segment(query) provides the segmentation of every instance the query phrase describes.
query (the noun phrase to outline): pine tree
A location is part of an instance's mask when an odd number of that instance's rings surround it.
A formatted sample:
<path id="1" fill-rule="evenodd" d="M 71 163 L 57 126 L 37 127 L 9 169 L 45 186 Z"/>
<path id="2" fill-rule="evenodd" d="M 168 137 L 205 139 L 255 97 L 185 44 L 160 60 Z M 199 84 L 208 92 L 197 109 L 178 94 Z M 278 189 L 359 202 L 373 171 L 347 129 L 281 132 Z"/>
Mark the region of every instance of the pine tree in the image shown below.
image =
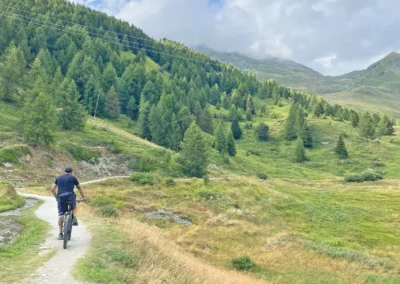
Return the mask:
<path id="1" fill-rule="evenodd" d="M 222 154 L 226 154 L 228 150 L 227 138 L 225 132 L 223 124 L 223 122 L 221 121 L 218 126 L 215 137 L 216 137 L 215 146 L 216 150 Z"/>
<path id="2" fill-rule="evenodd" d="M 303 109 L 301 106 L 299 106 L 297 112 L 296 117 L 295 128 L 298 135 L 303 131 L 306 121 L 305 123 L 305 117 Z"/>
<path id="3" fill-rule="evenodd" d="M 60 87 L 59 98 L 58 97 L 59 106 L 61 109 L 59 113 L 59 122 L 62 128 L 67 130 L 74 129 L 79 130 L 83 128 L 86 122 L 87 117 L 85 112 L 83 106 L 78 103 L 79 93 L 76 86 L 75 82 L 69 78 L 65 78 Z"/>
<path id="4" fill-rule="evenodd" d="M 394 134 L 394 122 L 390 120 L 388 116 L 385 114 L 381 120 L 379 126 L 379 134 L 382 136 L 389 136 Z"/>
<path id="5" fill-rule="evenodd" d="M 138 116 L 138 112 L 139 108 L 136 102 L 136 101 L 135 97 L 131 97 L 129 100 L 128 104 L 126 108 L 128 117 L 129 117 L 133 120 L 137 120 Z"/>
<path id="6" fill-rule="evenodd" d="M 142 102 L 140 106 L 139 116 L 138 120 L 139 128 L 139 136 L 150 141 L 151 141 L 152 138 L 150 128 L 149 120 L 150 108 L 150 104 L 147 102 Z"/>
<path id="7" fill-rule="evenodd" d="M 55 113 L 55 109 L 51 102 L 51 99 L 43 93 L 39 93 L 36 97 L 26 101 L 23 110 L 23 117 L 22 121 L 24 136 L 25 141 L 35 146 L 42 145 L 48 145 L 52 143 L 54 139 Z"/>
<path id="8" fill-rule="evenodd" d="M 182 107 L 178 113 L 177 120 L 178 118 L 178 122 L 180 129 L 181 133 L 181 137 L 184 137 L 184 135 L 186 131 L 190 126 L 194 120 L 194 117 L 192 116 L 188 107 L 184 106 L 185 107 Z"/>
<path id="9" fill-rule="evenodd" d="M 229 155 L 231 156 L 235 156 L 237 151 L 236 149 L 236 145 L 234 137 L 232 131 L 230 131 L 228 132 L 227 141 L 227 150 Z"/>
<path id="10" fill-rule="evenodd" d="M 352 110 L 350 116 L 350 118 L 353 128 L 357 128 L 359 125 L 360 117 L 359 119 L 359 114 L 356 112 Z"/>
<path id="11" fill-rule="evenodd" d="M 117 86 L 117 75 L 115 70 L 112 64 L 110 62 L 106 67 L 103 72 L 102 79 L 102 87 L 104 92 L 108 92 L 112 86 Z"/>
<path id="12" fill-rule="evenodd" d="M 372 116 L 372 120 L 374 127 L 378 127 L 380 122 L 380 117 L 378 113 L 374 113 Z"/>
<path id="13" fill-rule="evenodd" d="M 119 117 L 120 113 L 120 105 L 117 93 L 116 92 L 114 86 L 111 86 L 110 90 L 109 91 L 106 96 L 105 109 L 105 111 L 108 117 L 112 119 L 115 119 Z"/>
<path id="14" fill-rule="evenodd" d="M 305 161 L 306 159 L 304 144 L 303 140 L 299 137 L 298 138 L 296 143 L 295 156 L 295 160 L 297 163 L 301 163 Z"/>
<path id="15" fill-rule="evenodd" d="M 177 162 L 182 165 L 183 171 L 186 175 L 201 178 L 206 174 L 206 169 L 208 164 L 208 160 L 207 147 L 201 132 L 198 126 L 193 122 L 186 132 L 181 147 L 182 150 Z"/>
<path id="16" fill-rule="evenodd" d="M 257 138 L 261 141 L 268 141 L 269 136 L 269 128 L 266 124 L 262 123 L 259 123 L 256 129 L 256 134 Z"/>
<path id="17" fill-rule="evenodd" d="M 372 120 L 371 115 L 367 112 L 361 116 L 360 124 L 361 136 L 365 138 L 370 139 L 374 138 L 375 134 L 375 129 Z"/>
<path id="18" fill-rule="evenodd" d="M 313 146 L 313 139 L 312 134 L 310 128 L 306 122 L 301 132 L 300 131 L 300 136 L 302 139 L 304 143 L 304 147 L 308 148 L 312 148 Z"/>
<path id="19" fill-rule="evenodd" d="M 20 99 L 18 89 L 21 85 L 23 81 L 23 76 L 25 72 L 25 68 L 26 64 L 24 54 L 19 48 L 15 47 L 14 43 L 11 43 L 10 47 L 8 48 L 0 65 L 0 99 L 9 102 L 19 101 Z"/>
<path id="20" fill-rule="evenodd" d="M 343 138 L 342 134 L 339 135 L 339 136 L 335 150 L 335 152 L 339 157 L 343 159 L 348 157 L 348 154 L 346 146 L 344 141 Z"/>
<path id="21" fill-rule="evenodd" d="M 297 106 L 298 105 L 292 104 L 289 111 L 289 114 L 286 120 L 284 131 L 284 136 L 287 141 L 289 141 L 293 140 L 297 138 L 296 122 L 297 110 Z"/>
<path id="22" fill-rule="evenodd" d="M 98 102 L 100 94 L 100 92 L 99 83 L 98 83 L 93 75 L 91 75 L 85 87 L 84 98 L 83 104 L 90 115 L 95 115 L 96 110 L 96 106 L 98 108 Z M 97 113 L 99 113 L 98 109 Z"/>
<path id="23" fill-rule="evenodd" d="M 202 112 L 200 118 L 199 125 L 202 130 L 207 133 L 212 134 L 213 134 L 213 117 L 207 106 Z"/>
<path id="24" fill-rule="evenodd" d="M 252 115 L 256 115 L 256 112 L 252 97 L 251 95 L 248 95 L 246 105 L 246 112 L 251 114 Z"/>
<path id="25" fill-rule="evenodd" d="M 317 104 L 314 110 L 314 115 L 317 117 L 319 117 L 324 114 L 324 104 L 322 100 L 319 100 L 317 103 Z"/>
<path id="26" fill-rule="evenodd" d="M 235 116 L 232 121 L 231 127 L 231 131 L 233 134 L 234 139 L 240 139 L 242 135 L 242 130 L 241 130 L 237 116 L 235 114 Z"/>

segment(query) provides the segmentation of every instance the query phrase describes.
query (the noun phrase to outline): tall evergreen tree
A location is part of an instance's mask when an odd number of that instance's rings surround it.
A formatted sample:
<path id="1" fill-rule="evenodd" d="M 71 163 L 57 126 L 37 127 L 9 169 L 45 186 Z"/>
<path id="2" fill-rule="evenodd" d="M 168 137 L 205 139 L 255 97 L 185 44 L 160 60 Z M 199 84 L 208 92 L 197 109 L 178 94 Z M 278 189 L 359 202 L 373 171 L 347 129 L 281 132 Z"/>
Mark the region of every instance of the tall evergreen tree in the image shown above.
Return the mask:
<path id="1" fill-rule="evenodd" d="M 140 106 L 139 117 L 138 121 L 139 127 L 139 136 L 150 141 L 151 141 L 152 138 L 150 128 L 149 120 L 150 108 L 150 104 L 147 102 L 142 102 Z"/>
<path id="2" fill-rule="evenodd" d="M 112 119 L 115 119 L 119 117 L 120 113 L 120 105 L 118 96 L 113 85 L 110 89 L 106 96 L 105 107 L 105 111 L 108 117 Z"/>
<path id="3" fill-rule="evenodd" d="M 235 156 L 237 152 L 236 147 L 235 139 L 234 138 L 232 131 L 229 131 L 227 137 L 227 150 L 229 155 L 231 156 Z"/>
<path id="4" fill-rule="evenodd" d="M 232 121 L 231 127 L 231 131 L 233 134 L 234 139 L 240 139 L 242 135 L 242 130 L 241 130 L 237 116 L 235 115 Z"/>
<path id="5" fill-rule="evenodd" d="M 256 129 L 256 134 L 257 138 L 261 141 L 267 141 L 269 137 L 269 127 L 264 123 L 259 123 Z"/>
<path id="6" fill-rule="evenodd" d="M 215 146 L 216 150 L 222 154 L 226 154 L 228 152 L 228 148 L 227 139 L 224 128 L 223 122 L 221 121 L 218 126 L 215 137 L 216 137 Z"/>
<path id="7" fill-rule="evenodd" d="M 385 114 L 382 118 L 379 124 L 379 134 L 382 136 L 389 136 L 394 134 L 394 122 L 390 120 L 388 116 Z"/>
<path id="8" fill-rule="evenodd" d="M 375 129 L 372 120 L 371 116 L 368 111 L 361 116 L 360 124 L 361 136 L 365 138 L 370 139 L 374 138 L 375 134 Z"/>
<path id="9" fill-rule="evenodd" d="M 185 106 L 180 109 L 180 110 L 177 117 L 181 133 L 181 137 L 184 137 L 184 135 L 186 131 L 190 126 L 194 120 L 194 117 L 192 116 L 188 107 Z"/>
<path id="10" fill-rule="evenodd" d="M 335 152 L 339 157 L 343 159 L 348 157 L 348 153 L 343 137 L 341 133 L 339 136 L 335 150 Z"/>
<path id="11" fill-rule="evenodd" d="M 303 141 L 299 136 L 296 143 L 295 156 L 295 160 L 297 163 L 301 163 L 305 161 L 306 160 L 306 156 L 305 152 L 304 143 Z"/>
<path id="12" fill-rule="evenodd" d="M 246 111 L 252 115 L 256 115 L 256 112 L 253 100 L 251 95 L 248 95 L 246 105 Z"/>
<path id="13" fill-rule="evenodd" d="M 300 105 L 297 110 L 296 118 L 295 127 L 297 134 L 298 135 L 302 132 L 305 126 L 306 120 L 305 122 L 305 117 L 303 109 Z"/>
<path id="14" fill-rule="evenodd" d="M 0 99 L 9 102 L 19 101 L 20 99 L 18 90 L 21 86 L 23 81 L 23 77 L 25 72 L 25 68 L 26 64 L 25 59 L 23 52 L 12 43 L 4 55 L 3 59 L 0 63 Z"/>
<path id="15" fill-rule="evenodd" d="M 127 113 L 128 117 L 129 117 L 133 120 L 137 120 L 139 112 L 139 108 L 136 102 L 136 101 L 135 97 L 132 96 L 129 100 L 129 101 L 126 108 Z"/>
<path id="16" fill-rule="evenodd" d="M 112 64 L 110 62 L 106 67 L 103 72 L 102 79 L 102 84 L 103 90 L 104 92 L 108 92 L 112 86 L 117 86 L 117 75 L 115 70 Z"/>
<path id="17" fill-rule="evenodd" d="M 97 81 L 93 75 L 91 75 L 85 87 L 84 98 L 83 104 L 90 115 L 95 115 L 95 112 L 99 113 L 98 109 L 96 111 L 96 108 L 98 108 L 98 100 L 100 99 L 100 89 L 98 81 Z"/>
<path id="18" fill-rule="evenodd" d="M 26 101 L 23 110 L 23 118 L 22 120 L 24 136 L 25 141 L 35 146 L 44 145 L 48 145 L 52 143 L 54 139 L 55 115 L 55 109 L 52 103 L 50 98 L 43 93 L 39 93 L 36 97 Z"/>
<path id="19" fill-rule="evenodd" d="M 312 148 L 313 146 L 313 139 L 310 127 L 309 126 L 306 122 L 305 124 L 299 135 L 302 139 L 306 148 Z"/>
<path id="20" fill-rule="evenodd" d="M 86 122 L 87 117 L 85 112 L 83 106 L 78 103 L 79 93 L 76 85 L 74 81 L 69 78 L 65 78 L 60 87 L 59 98 L 58 97 L 59 106 L 61 109 L 59 113 L 59 122 L 62 128 L 67 130 L 71 129 L 75 129 L 79 130 L 83 128 Z"/>
<path id="21" fill-rule="evenodd" d="M 213 134 L 213 117 L 207 106 L 202 112 L 200 117 L 199 124 L 200 128 L 205 132 L 211 134 Z"/>
<path id="22" fill-rule="evenodd" d="M 357 128 L 359 125 L 360 117 L 359 119 L 359 114 L 355 111 L 352 110 L 350 116 L 350 118 L 353 128 Z"/>
<path id="23" fill-rule="evenodd" d="M 296 125 L 297 107 L 297 105 L 293 104 L 292 104 L 289 111 L 289 114 L 286 120 L 284 131 L 284 136 L 287 141 L 290 141 L 296 139 L 297 135 Z"/>
<path id="24" fill-rule="evenodd" d="M 324 113 L 324 104 L 322 100 L 319 100 L 316 105 L 315 109 L 314 110 L 314 115 L 317 117 L 319 117 L 323 115 Z"/>
<path id="25" fill-rule="evenodd" d="M 200 178 L 206 174 L 206 170 L 208 163 L 208 158 L 207 147 L 201 132 L 198 126 L 193 122 L 186 132 L 183 142 L 181 144 L 181 148 L 182 150 L 178 162 L 182 165 L 183 171 L 186 175 L 192 176 Z"/>

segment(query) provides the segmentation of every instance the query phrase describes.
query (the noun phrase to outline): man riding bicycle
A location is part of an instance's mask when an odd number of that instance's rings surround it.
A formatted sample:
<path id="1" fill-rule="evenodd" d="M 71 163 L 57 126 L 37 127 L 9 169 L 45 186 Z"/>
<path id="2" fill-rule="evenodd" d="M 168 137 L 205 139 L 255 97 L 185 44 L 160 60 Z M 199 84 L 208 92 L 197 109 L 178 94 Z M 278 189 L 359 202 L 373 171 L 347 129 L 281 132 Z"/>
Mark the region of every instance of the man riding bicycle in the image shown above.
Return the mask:
<path id="1" fill-rule="evenodd" d="M 51 191 L 58 203 L 58 216 L 59 234 L 58 239 L 63 241 L 63 235 L 62 231 L 64 219 L 64 216 L 68 208 L 68 204 L 70 203 L 73 214 L 72 224 L 75 226 L 78 226 L 77 216 L 76 201 L 76 196 L 74 192 L 75 185 L 78 188 L 79 192 L 82 197 L 83 201 L 86 201 L 84 194 L 82 190 L 76 177 L 72 175 L 73 170 L 69 167 L 67 167 L 64 174 L 57 177 L 54 183 L 51 188 Z M 57 194 L 56 192 L 57 186 L 58 187 Z"/>

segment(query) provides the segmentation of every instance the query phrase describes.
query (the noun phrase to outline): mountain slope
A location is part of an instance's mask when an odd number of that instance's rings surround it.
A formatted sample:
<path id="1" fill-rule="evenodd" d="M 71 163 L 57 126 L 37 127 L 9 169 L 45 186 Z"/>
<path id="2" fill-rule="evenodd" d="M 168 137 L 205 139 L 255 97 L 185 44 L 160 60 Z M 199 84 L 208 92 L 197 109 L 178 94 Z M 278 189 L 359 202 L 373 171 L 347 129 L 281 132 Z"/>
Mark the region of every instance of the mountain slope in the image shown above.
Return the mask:
<path id="1" fill-rule="evenodd" d="M 373 64 L 364 70 L 356 71 L 340 76 L 325 76 L 305 66 L 292 61 L 273 57 L 262 59 L 256 59 L 237 53 L 230 53 L 218 52 L 205 47 L 197 47 L 198 50 L 212 57 L 237 67 L 244 71 L 251 71 L 255 73 L 257 77 L 264 80 L 272 78 L 280 84 L 296 89 L 306 90 L 312 93 L 323 95 L 328 101 L 349 106 L 357 109 L 387 112 L 400 117 L 400 54 L 393 52 L 381 60 Z"/>
<path id="2" fill-rule="evenodd" d="M 321 94 L 345 90 L 348 86 L 350 82 L 348 77 L 337 78 L 323 75 L 312 69 L 303 65 L 290 60 L 283 59 L 275 57 L 269 57 L 261 59 L 257 59 L 238 53 L 219 52 L 203 46 L 199 46 L 195 49 L 211 57 L 233 65 L 234 66 L 246 72 L 250 71 L 256 74 L 258 78 L 262 80 L 273 79 L 284 86 L 301 90 L 306 90 L 315 94 Z"/>

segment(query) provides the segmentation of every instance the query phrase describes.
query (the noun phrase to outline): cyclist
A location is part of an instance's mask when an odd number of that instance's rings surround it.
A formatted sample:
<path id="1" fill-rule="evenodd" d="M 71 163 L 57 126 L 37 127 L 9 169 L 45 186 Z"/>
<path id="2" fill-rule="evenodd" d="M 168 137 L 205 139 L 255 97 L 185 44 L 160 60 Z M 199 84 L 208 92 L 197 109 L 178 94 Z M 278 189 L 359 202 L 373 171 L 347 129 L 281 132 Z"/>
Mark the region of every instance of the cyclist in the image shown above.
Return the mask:
<path id="1" fill-rule="evenodd" d="M 57 177 L 54 183 L 51 188 L 52 193 L 56 199 L 58 204 L 58 216 L 59 234 L 58 239 L 63 241 L 63 235 L 62 230 L 63 228 L 64 216 L 67 210 L 68 203 L 70 203 L 72 208 L 73 216 L 72 223 L 74 226 L 78 226 L 77 216 L 76 201 L 76 196 L 74 192 L 75 185 L 78 188 L 79 192 L 82 197 L 83 201 L 87 201 L 76 177 L 72 175 L 73 170 L 71 167 L 67 167 L 64 174 Z M 57 194 L 56 192 L 57 186 L 58 187 Z"/>

